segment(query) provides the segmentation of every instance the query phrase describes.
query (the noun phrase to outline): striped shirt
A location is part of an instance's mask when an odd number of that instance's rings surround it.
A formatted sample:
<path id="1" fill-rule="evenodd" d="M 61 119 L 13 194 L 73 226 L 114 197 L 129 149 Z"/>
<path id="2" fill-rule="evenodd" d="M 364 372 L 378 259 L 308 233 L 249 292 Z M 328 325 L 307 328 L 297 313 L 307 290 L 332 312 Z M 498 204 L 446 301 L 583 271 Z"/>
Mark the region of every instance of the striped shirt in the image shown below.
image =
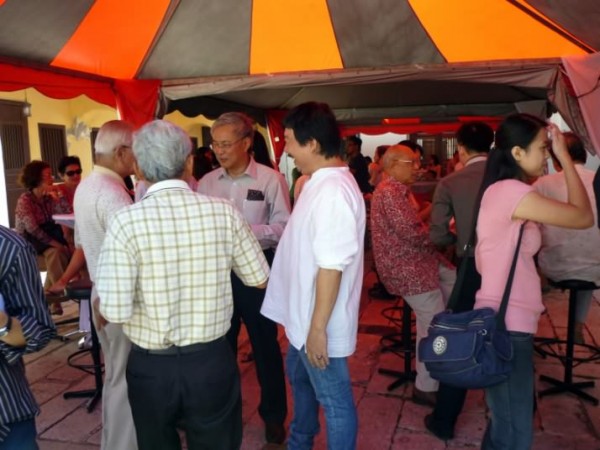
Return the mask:
<path id="1" fill-rule="evenodd" d="M 212 341 L 225 335 L 229 328 L 233 309 L 230 273 L 232 269 L 248 286 L 256 286 L 266 282 L 269 272 L 268 265 L 257 241 L 244 219 L 228 201 L 195 194 L 183 180 L 167 180 L 152 185 L 140 202 L 119 211 L 111 222 L 99 258 L 96 276 L 96 286 L 101 300 L 100 311 L 109 322 L 122 323 L 125 334 L 138 346 L 149 349 L 158 349 Z"/>
<path id="2" fill-rule="evenodd" d="M 32 418 L 40 411 L 27 383 L 24 364 L 22 358 L 24 354 L 41 350 L 55 334 L 55 326 L 48 312 L 34 251 L 31 246 L 14 232 L 0 226 L 0 293 L 4 297 L 6 314 L 19 320 L 27 343 L 25 347 L 13 347 L 0 340 L 0 442 L 7 436 L 10 424 Z"/>

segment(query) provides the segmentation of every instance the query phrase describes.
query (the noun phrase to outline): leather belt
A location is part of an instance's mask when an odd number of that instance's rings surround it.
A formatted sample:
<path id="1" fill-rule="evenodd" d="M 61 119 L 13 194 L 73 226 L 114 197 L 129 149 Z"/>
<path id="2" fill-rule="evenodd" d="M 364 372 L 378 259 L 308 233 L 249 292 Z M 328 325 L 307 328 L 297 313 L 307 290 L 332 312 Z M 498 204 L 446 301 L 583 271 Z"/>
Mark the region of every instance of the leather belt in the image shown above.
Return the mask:
<path id="1" fill-rule="evenodd" d="M 146 349 L 139 346 L 135 344 L 132 344 L 132 351 L 145 354 L 151 355 L 168 356 L 172 356 L 195 353 L 202 351 L 217 343 L 224 339 L 224 337 L 222 337 L 210 342 L 193 344 L 185 346 L 172 346 L 167 348 L 161 349 Z"/>

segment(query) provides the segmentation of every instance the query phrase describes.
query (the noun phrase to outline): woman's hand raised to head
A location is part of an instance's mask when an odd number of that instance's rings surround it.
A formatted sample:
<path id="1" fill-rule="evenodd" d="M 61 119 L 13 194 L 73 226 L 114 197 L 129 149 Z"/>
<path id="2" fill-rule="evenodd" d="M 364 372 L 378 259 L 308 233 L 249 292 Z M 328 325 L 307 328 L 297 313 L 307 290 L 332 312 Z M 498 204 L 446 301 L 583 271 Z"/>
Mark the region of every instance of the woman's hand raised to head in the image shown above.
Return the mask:
<path id="1" fill-rule="evenodd" d="M 573 162 L 568 151 L 566 140 L 563 134 L 557 126 L 557 125 L 550 123 L 547 128 L 549 136 L 552 142 L 552 151 L 561 164 L 566 163 Z"/>

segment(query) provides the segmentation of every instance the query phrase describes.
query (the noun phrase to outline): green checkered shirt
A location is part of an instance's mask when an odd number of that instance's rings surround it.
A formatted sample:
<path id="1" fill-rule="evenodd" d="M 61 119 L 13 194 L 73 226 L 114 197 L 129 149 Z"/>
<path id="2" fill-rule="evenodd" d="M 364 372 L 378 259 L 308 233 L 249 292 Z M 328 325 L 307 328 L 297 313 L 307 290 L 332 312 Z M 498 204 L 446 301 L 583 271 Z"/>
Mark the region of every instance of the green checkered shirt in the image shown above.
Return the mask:
<path id="1" fill-rule="evenodd" d="M 182 180 L 168 180 L 152 185 L 141 202 L 120 210 L 111 222 L 99 256 L 96 280 L 103 315 L 109 322 L 122 323 L 124 331 L 133 343 L 148 349 L 159 349 L 174 345 L 183 346 L 201 342 L 209 342 L 223 336 L 229 328 L 233 309 L 230 273 L 232 269 L 248 286 L 260 285 L 268 279 L 269 269 L 261 248 L 244 219 L 228 201 L 204 196 L 191 191 Z"/>

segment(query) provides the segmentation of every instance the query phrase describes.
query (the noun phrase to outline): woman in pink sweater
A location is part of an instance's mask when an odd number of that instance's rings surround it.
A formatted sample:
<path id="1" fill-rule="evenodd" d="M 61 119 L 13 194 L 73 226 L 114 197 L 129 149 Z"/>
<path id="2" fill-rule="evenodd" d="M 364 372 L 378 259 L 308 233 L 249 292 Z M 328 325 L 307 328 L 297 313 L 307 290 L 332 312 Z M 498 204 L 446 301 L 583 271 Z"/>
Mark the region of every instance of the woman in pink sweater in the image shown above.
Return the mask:
<path id="1" fill-rule="evenodd" d="M 567 150 L 564 137 L 556 127 L 528 114 L 516 114 L 505 119 L 496 132 L 494 149 L 490 152 L 481 188 L 482 196 L 477 227 L 476 265 L 482 277 L 482 285 L 476 296 L 476 308 L 491 307 L 498 311 L 517 241 L 520 225 L 526 223 L 505 319 L 513 345 L 513 370 L 507 381 L 486 390 L 486 401 L 491 412 L 491 416 L 482 444 L 482 449 L 507 450 L 531 449 L 533 435 L 532 424 L 534 383 L 533 364 L 533 336 L 537 329 L 538 320 L 543 308 L 540 281 L 536 271 L 533 257 L 540 248 L 541 238 L 538 222 L 568 228 L 587 228 L 593 224 L 593 216 L 587 195 Z M 568 189 L 568 201 L 563 203 L 542 196 L 528 184 L 543 173 L 551 148 L 563 167 Z"/>

